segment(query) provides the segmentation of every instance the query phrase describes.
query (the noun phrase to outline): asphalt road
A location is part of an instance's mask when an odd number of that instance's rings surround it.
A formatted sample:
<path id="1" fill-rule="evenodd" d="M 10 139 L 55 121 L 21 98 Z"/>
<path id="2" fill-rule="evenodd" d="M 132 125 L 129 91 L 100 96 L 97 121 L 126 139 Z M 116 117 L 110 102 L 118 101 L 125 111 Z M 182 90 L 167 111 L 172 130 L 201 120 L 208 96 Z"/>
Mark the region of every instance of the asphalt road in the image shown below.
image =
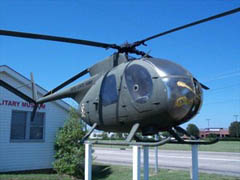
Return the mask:
<path id="1" fill-rule="evenodd" d="M 221 174 L 225 175 L 238 176 L 240 177 L 240 153 L 218 152 L 207 152 L 199 151 L 198 157 L 199 159 L 199 171 L 202 172 Z M 191 158 L 191 151 L 186 151 L 164 150 L 158 150 L 158 163 L 160 168 L 174 169 L 185 170 L 190 170 L 192 161 Z M 94 152 L 95 162 L 107 164 L 112 165 L 127 165 L 132 166 L 132 149 L 121 150 L 118 148 L 106 148 L 94 147 Z M 153 148 L 149 152 L 149 165 L 154 168 L 155 158 L 155 154 Z"/>

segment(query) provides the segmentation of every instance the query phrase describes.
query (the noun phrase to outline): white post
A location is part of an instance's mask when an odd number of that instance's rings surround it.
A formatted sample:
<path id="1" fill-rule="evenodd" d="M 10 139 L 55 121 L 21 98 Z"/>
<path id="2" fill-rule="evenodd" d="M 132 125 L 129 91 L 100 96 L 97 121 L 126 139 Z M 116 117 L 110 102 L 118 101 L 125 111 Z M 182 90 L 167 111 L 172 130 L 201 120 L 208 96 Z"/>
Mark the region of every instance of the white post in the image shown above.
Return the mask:
<path id="1" fill-rule="evenodd" d="M 143 155 L 144 159 L 144 180 L 148 180 L 149 178 L 149 147 L 145 146 L 143 147 L 144 153 L 143 151 L 144 157 Z"/>
<path id="2" fill-rule="evenodd" d="M 156 146 L 155 149 L 155 173 L 158 173 L 158 146 Z"/>
<path id="3" fill-rule="evenodd" d="M 85 145 L 85 180 L 92 180 L 92 144 L 88 142 L 86 142 Z"/>
<path id="4" fill-rule="evenodd" d="M 141 151 L 140 146 L 134 145 L 133 148 L 133 180 L 140 180 L 141 170 Z"/>
<path id="5" fill-rule="evenodd" d="M 198 180 L 198 145 L 194 144 L 193 146 L 192 144 L 192 180 Z"/>
<path id="6" fill-rule="evenodd" d="M 158 146 L 156 146 L 155 149 L 155 172 L 157 175 L 158 171 Z M 157 135 L 159 134 L 155 135 L 155 140 L 158 141 L 159 141 L 159 135 Z"/>

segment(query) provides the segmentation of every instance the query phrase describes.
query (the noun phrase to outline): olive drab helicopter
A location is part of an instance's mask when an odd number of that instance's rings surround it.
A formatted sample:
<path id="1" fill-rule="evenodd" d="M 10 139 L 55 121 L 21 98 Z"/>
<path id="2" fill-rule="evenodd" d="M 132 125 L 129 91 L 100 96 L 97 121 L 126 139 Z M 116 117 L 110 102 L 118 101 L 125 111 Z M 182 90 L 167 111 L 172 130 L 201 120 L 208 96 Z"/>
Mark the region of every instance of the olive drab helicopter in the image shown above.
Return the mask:
<path id="1" fill-rule="evenodd" d="M 201 141 L 189 135 L 184 129 L 179 126 L 193 118 L 201 108 L 203 92 L 202 89 L 210 89 L 198 81 L 190 72 L 179 65 L 170 61 L 153 57 L 146 53 L 137 49 L 138 46 L 143 45 L 148 41 L 183 29 L 209 21 L 239 12 L 240 7 L 232 10 L 190 23 L 155 35 L 133 43 L 127 43 L 120 45 L 70 38 L 20 32 L 5 30 L 0 30 L 0 35 L 54 41 L 92 46 L 107 49 L 111 48 L 117 50 L 117 52 L 98 63 L 84 70 L 50 91 L 42 97 L 37 99 L 36 92 L 36 88 L 32 79 L 32 85 L 33 97 L 29 97 L 14 87 L 0 79 L 0 85 L 11 91 L 25 100 L 35 104 L 33 111 L 33 118 L 39 104 L 40 104 L 68 97 L 74 99 L 79 105 L 78 112 L 81 118 L 91 127 L 81 142 L 84 142 L 95 129 L 111 132 L 129 133 L 125 141 L 116 143 L 122 145 L 132 145 L 137 144 L 154 146 L 161 145 L 167 142 L 190 144 L 207 144 L 214 143 L 218 140 L 208 141 Z M 157 141 L 148 140 L 136 135 L 139 131 L 143 136 L 156 134 L 161 131 L 168 131 L 174 138 L 174 140 L 168 138 Z M 62 89 L 77 79 L 89 73 L 91 77 L 68 88 Z M 190 140 L 184 140 L 177 134 L 179 132 L 191 137 Z M 107 142 L 95 141 L 95 143 L 104 144 L 114 144 L 111 142 Z M 133 58 L 130 54 L 139 55 Z"/>

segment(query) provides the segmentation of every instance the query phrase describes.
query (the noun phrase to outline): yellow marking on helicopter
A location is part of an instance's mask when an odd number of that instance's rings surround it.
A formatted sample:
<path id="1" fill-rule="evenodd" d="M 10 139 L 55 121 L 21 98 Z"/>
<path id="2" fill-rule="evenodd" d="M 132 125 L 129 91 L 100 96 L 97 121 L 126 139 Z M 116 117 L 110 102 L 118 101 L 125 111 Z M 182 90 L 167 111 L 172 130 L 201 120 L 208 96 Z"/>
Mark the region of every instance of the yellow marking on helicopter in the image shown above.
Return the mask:
<path id="1" fill-rule="evenodd" d="M 183 87 L 188 89 L 193 92 L 193 89 L 185 83 L 181 81 L 178 81 L 177 84 L 179 87 Z"/>
<path id="2" fill-rule="evenodd" d="M 189 99 L 185 96 L 184 96 L 177 98 L 177 99 L 175 103 L 175 106 L 178 107 L 182 107 L 184 105 L 190 105 L 194 102 L 193 101 L 192 99 Z"/>

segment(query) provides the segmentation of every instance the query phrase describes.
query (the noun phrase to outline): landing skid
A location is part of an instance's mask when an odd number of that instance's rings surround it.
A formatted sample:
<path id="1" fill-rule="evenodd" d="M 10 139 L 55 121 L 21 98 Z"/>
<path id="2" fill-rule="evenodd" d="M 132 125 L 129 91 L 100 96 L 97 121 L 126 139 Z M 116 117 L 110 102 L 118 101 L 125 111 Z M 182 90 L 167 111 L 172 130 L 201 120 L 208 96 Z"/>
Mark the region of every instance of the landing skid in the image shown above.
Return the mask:
<path id="1" fill-rule="evenodd" d="M 187 133 L 187 131 L 182 128 L 178 126 L 170 129 L 167 131 L 176 139 L 172 140 L 170 137 L 160 140 L 161 141 L 150 140 L 138 137 L 136 134 L 136 133 L 138 130 L 140 125 L 137 123 L 133 125 L 128 136 L 125 141 L 112 141 L 94 140 L 90 140 L 91 144 L 109 145 L 128 146 L 158 146 L 163 145 L 167 143 L 181 144 L 200 145 L 207 145 L 216 143 L 218 140 L 217 138 L 209 141 L 199 140 L 195 137 Z M 80 143 L 84 143 L 97 126 L 96 122 L 91 128 L 89 131 L 83 138 L 80 142 Z M 180 137 L 176 132 L 179 132 L 184 134 L 190 138 L 190 140 L 185 140 Z M 132 140 L 135 139 L 135 141 Z"/>
<path id="2" fill-rule="evenodd" d="M 170 138 L 166 138 L 166 139 L 160 141 L 154 142 L 131 142 L 123 141 L 119 142 L 121 141 L 117 142 L 109 142 L 94 140 L 96 141 L 91 141 L 92 144 L 110 145 L 128 146 L 158 146 L 163 145 L 169 142 L 170 140 Z"/>
<path id="3" fill-rule="evenodd" d="M 82 144 L 88 139 L 91 134 L 95 129 L 97 127 L 97 123 L 94 123 L 93 125 L 87 133 L 82 139 L 80 142 Z"/>
<path id="4" fill-rule="evenodd" d="M 175 129 L 169 129 L 168 132 L 176 139 L 174 140 L 170 139 L 169 143 L 179 144 L 183 144 L 198 145 L 207 145 L 216 143 L 220 140 L 217 138 L 210 140 L 204 141 L 206 140 L 200 140 L 195 137 L 188 134 L 186 130 L 178 126 L 176 127 L 173 128 Z M 180 137 L 176 132 L 179 132 L 184 134 L 190 138 L 190 140 L 185 140 Z"/>
<path id="5" fill-rule="evenodd" d="M 136 133 L 140 125 L 137 123 L 133 125 L 128 136 L 125 141 L 121 141 L 115 142 L 110 141 L 94 140 L 88 141 L 92 144 L 109 145 L 129 146 L 158 146 L 163 145 L 169 142 L 170 141 L 170 137 L 167 138 L 159 141 L 145 141 L 144 139 L 140 139 L 140 138 L 136 136 Z M 83 138 L 80 142 L 80 143 L 84 143 L 88 138 L 93 131 L 97 126 L 97 124 L 94 124 L 89 131 Z M 134 138 L 137 141 L 133 141 Z"/>

